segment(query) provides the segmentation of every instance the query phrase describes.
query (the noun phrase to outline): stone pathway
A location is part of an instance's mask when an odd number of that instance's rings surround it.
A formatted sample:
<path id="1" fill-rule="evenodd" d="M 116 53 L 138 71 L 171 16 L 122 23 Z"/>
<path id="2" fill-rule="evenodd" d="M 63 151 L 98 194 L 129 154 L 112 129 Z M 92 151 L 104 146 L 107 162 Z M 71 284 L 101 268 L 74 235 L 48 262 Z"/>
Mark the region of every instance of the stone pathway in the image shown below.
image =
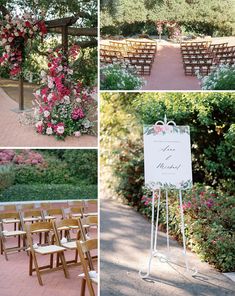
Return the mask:
<path id="1" fill-rule="evenodd" d="M 100 253 L 101 263 L 100 267 L 101 271 L 101 296 L 144 296 L 166 296 L 170 295 L 179 296 L 229 296 L 235 295 L 235 286 L 233 282 L 222 274 L 206 263 L 201 262 L 196 254 L 188 252 L 189 268 L 196 267 L 199 271 L 197 275 L 193 277 L 185 272 L 182 249 L 175 240 L 170 240 L 170 251 L 172 255 L 176 260 L 175 264 L 171 263 L 162 263 L 158 260 L 154 258 L 151 278 L 144 280 L 139 277 L 138 272 L 148 256 L 150 240 L 150 224 L 146 219 L 136 212 L 130 207 L 113 201 L 102 195 L 101 204 L 101 249 Z M 160 232 L 159 238 L 160 252 L 166 252 L 166 235 Z"/>
<path id="2" fill-rule="evenodd" d="M 143 86 L 142 90 L 201 90 L 200 86 L 199 81 L 197 77 L 189 76 L 185 76 L 184 71 L 182 59 L 180 49 L 180 45 L 162 41 L 162 43 L 158 43 L 157 53 L 155 59 L 151 72 L 151 76 L 145 76 L 144 79 L 146 79 L 146 85 Z"/>
<path id="3" fill-rule="evenodd" d="M 79 138 L 71 137 L 67 137 L 65 141 L 58 141 L 53 137 L 41 135 L 36 134 L 32 127 L 33 126 L 20 125 L 18 118 L 18 114 L 12 111 L 18 109 L 18 104 L 14 101 L 0 88 L 0 127 L 1 131 L 0 136 L 0 146 L 3 147 L 97 147 L 97 137 L 88 135 L 85 135 Z"/>

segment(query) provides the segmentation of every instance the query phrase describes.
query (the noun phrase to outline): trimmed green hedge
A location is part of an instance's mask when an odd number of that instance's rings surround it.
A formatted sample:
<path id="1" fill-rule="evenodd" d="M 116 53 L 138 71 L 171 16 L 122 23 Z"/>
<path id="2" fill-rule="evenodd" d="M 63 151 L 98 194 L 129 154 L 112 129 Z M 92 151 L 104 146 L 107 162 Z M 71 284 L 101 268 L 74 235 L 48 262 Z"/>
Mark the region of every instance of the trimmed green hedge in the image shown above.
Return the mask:
<path id="1" fill-rule="evenodd" d="M 0 202 L 17 201 L 43 200 L 81 199 L 97 199 L 97 185 L 81 185 L 77 186 L 64 184 L 52 184 L 54 185 L 46 184 L 28 185 L 22 184 L 19 184 L 12 186 L 2 192 L 0 196 Z"/>

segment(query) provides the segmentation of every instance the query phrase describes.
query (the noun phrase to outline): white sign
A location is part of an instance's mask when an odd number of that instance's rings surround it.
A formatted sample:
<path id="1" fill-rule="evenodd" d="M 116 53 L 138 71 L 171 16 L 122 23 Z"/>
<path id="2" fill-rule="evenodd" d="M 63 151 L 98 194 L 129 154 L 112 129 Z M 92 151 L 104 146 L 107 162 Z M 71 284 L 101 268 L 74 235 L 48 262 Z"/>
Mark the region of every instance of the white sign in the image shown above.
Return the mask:
<path id="1" fill-rule="evenodd" d="M 145 185 L 151 189 L 164 188 L 187 189 L 192 187 L 192 175 L 191 154 L 190 135 L 189 126 L 178 126 L 163 124 L 165 125 L 144 126 L 144 154 L 145 176 Z"/>

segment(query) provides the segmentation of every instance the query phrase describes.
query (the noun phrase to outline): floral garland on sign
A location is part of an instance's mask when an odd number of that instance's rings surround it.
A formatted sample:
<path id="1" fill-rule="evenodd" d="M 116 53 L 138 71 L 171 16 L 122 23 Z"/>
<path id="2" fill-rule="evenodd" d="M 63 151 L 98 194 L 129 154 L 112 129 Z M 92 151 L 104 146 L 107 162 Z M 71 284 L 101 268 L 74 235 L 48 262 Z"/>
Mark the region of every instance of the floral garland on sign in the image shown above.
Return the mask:
<path id="1" fill-rule="evenodd" d="M 4 16 L 4 19 L 0 23 L 0 33 L 1 39 L 0 44 L 3 48 L 4 51 L 2 57 L 0 57 L 0 66 L 8 66 L 10 69 L 10 75 L 15 76 L 21 74 L 24 60 L 25 56 L 24 48 L 28 41 L 28 39 L 33 39 L 38 35 L 42 37 L 47 33 L 47 29 L 43 20 L 37 20 L 32 17 L 28 14 L 24 14 L 22 18 L 16 17 L 14 19 L 9 15 Z"/>
<path id="2" fill-rule="evenodd" d="M 91 108 L 92 97 L 87 93 L 80 82 L 74 83 L 72 76 L 73 72 L 68 65 L 63 50 L 59 49 L 53 52 L 50 50 L 48 68 L 48 72 L 42 71 L 41 75 L 42 77 L 42 86 L 34 93 L 35 99 L 33 103 L 34 105 L 34 111 L 35 125 L 37 133 L 47 135 L 52 135 L 59 139 L 63 139 L 67 136 L 72 135 L 78 137 L 85 133 L 89 133 L 91 131 L 93 124 L 88 118 L 88 114 Z M 73 46 L 69 51 L 68 56 L 74 60 L 78 54 L 80 48 Z"/>

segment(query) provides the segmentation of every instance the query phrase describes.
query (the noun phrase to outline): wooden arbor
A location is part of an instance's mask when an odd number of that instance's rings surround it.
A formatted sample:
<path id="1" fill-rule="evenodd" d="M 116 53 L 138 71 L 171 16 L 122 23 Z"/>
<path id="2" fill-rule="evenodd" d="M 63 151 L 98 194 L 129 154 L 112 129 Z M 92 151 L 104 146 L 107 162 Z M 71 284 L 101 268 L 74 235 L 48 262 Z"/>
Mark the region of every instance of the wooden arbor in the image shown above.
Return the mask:
<path id="1" fill-rule="evenodd" d="M 51 20 L 45 22 L 48 32 L 60 34 L 62 35 L 62 45 L 66 53 L 68 50 L 68 36 L 84 36 L 97 37 L 97 28 L 82 28 L 70 27 L 75 24 L 79 18 L 89 18 L 89 15 L 85 13 L 81 12 L 75 16 Z M 19 80 L 19 111 L 23 111 L 24 109 L 24 90 L 23 79 L 22 75 L 20 75 Z M 79 46 L 84 47 L 94 46 L 97 45 L 97 41 L 94 37 L 94 39 L 90 41 L 81 42 L 77 43 Z M 0 5 L 0 10 L 4 16 L 8 14 L 10 14 L 9 13 L 6 8 L 2 5 Z"/>

